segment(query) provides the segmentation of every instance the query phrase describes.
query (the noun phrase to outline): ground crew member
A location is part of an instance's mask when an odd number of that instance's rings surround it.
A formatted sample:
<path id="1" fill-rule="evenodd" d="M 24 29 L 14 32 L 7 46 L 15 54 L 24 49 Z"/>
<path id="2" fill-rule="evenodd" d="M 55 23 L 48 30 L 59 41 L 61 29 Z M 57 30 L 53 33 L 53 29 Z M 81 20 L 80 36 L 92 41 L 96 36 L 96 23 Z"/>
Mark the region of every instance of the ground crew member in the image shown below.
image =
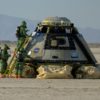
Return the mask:
<path id="1" fill-rule="evenodd" d="M 3 64 L 4 64 L 2 59 L 0 57 L 0 78 L 4 77 L 3 76 L 4 71 L 3 70 Z"/>
<path id="2" fill-rule="evenodd" d="M 22 21 L 22 23 L 20 27 L 20 32 L 23 37 L 26 37 L 27 35 L 28 30 L 27 29 L 27 23 L 24 21 Z"/>
<path id="3" fill-rule="evenodd" d="M 25 39 L 28 35 L 27 34 L 28 30 L 27 29 L 27 25 L 25 21 L 23 21 L 21 25 L 17 27 L 16 34 L 17 39 L 18 38 L 17 48 L 19 49 L 22 45 L 24 43 Z"/>
<path id="4" fill-rule="evenodd" d="M 26 57 L 26 53 L 24 49 L 23 48 L 19 50 L 17 55 L 16 56 L 17 59 L 16 64 L 15 71 L 16 69 L 15 75 L 16 73 L 16 78 L 21 78 L 22 76 L 24 64 L 24 58 Z"/>
<path id="5" fill-rule="evenodd" d="M 71 26 L 70 30 L 72 34 L 77 34 L 78 32 L 77 28 L 73 26 L 75 25 L 72 23 Z"/>
<path id="6" fill-rule="evenodd" d="M 25 38 L 22 34 L 21 32 L 20 34 L 20 26 L 18 26 L 16 32 L 16 36 L 18 40 L 17 45 L 17 49 L 19 49 L 23 43 L 25 39 Z"/>
<path id="7" fill-rule="evenodd" d="M 2 50 L 0 46 L 0 60 L 1 58 Z"/>
<path id="8" fill-rule="evenodd" d="M 2 56 L 2 50 L 0 46 L 0 79 L 2 76 L 2 65 L 3 67 L 2 63 L 2 59 L 1 54 Z"/>
<path id="9" fill-rule="evenodd" d="M 18 40 L 21 36 L 20 31 L 20 26 L 18 26 L 16 32 L 16 36 Z"/>
<path id="10" fill-rule="evenodd" d="M 8 52 L 8 49 L 10 49 L 5 43 L 4 48 L 3 50 L 2 50 L 0 62 L 1 71 L 1 75 L 3 75 L 5 72 L 7 68 L 8 63 L 7 65 L 8 58 L 10 57 L 10 55 Z"/>

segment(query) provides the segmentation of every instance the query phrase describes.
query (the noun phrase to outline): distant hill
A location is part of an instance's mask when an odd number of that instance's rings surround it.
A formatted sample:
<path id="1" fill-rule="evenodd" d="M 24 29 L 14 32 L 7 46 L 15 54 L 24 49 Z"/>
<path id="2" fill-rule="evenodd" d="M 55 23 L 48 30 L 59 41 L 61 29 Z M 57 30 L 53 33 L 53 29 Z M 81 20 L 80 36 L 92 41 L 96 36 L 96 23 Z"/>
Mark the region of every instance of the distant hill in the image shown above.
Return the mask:
<path id="1" fill-rule="evenodd" d="M 21 24 L 21 23 L 24 19 L 27 23 L 28 28 L 30 31 L 29 32 L 30 34 L 33 30 L 34 32 L 35 25 L 39 22 L 35 20 L 34 21 L 22 18 L 18 18 L 4 15 L 0 15 L 0 40 L 6 40 L 15 41 L 16 39 L 15 33 L 16 31 L 16 27 Z"/>
<path id="2" fill-rule="evenodd" d="M 16 28 L 19 24 L 20 26 L 20 24 L 24 19 L 27 23 L 28 28 L 30 31 L 29 32 L 30 34 L 33 30 L 34 32 L 34 29 L 36 25 L 39 21 L 35 20 L 30 20 L 22 18 L 13 17 L 4 15 L 0 15 L 0 40 L 5 40 L 16 41 L 16 35 L 15 37 Z M 78 28 L 79 32 L 82 33 L 85 38 L 87 42 L 92 43 L 100 43 L 100 29 L 86 28 Z"/>
<path id="3" fill-rule="evenodd" d="M 100 43 L 100 29 L 86 28 L 78 28 L 79 32 L 83 35 L 86 41 L 90 43 Z"/>

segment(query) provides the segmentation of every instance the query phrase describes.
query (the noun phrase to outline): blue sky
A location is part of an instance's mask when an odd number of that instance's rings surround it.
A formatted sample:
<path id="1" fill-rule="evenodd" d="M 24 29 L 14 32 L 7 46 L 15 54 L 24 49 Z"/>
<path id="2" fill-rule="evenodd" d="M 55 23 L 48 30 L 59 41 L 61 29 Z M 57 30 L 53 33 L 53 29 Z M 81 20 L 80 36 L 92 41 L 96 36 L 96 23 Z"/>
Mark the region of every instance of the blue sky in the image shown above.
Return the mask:
<path id="1" fill-rule="evenodd" d="M 4 14 L 6 15 L 18 17 L 25 18 L 33 20 L 41 20 L 45 18 L 45 17 L 52 16 L 60 16 L 67 17 L 73 21 L 71 22 L 74 22 L 76 26 L 81 27 L 90 27 L 100 29 L 100 0 L 0 0 L 0 14 Z"/>

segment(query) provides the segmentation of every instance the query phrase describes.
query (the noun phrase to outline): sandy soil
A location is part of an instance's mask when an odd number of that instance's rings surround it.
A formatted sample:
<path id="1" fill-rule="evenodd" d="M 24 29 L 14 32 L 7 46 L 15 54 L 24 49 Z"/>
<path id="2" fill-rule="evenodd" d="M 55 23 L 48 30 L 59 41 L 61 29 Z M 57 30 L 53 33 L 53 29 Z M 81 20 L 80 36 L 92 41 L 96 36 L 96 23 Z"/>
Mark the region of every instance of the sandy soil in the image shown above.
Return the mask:
<path id="1" fill-rule="evenodd" d="M 49 79 L 45 80 L 33 79 L 10 79 L 4 78 L 6 79 L 0 79 L 0 100 L 100 100 L 100 80 L 98 79 L 93 80 L 91 79 L 85 80 L 87 79 L 74 80 L 76 79 Z M 100 48 L 91 48 L 91 49 L 99 63 L 100 63 Z"/>
<path id="2" fill-rule="evenodd" d="M 90 48 L 94 55 L 97 61 L 100 63 L 100 47 L 96 48 Z"/>
<path id="3" fill-rule="evenodd" d="M 100 80 L 76 80 L 72 79 L 68 80 L 63 79 L 59 80 L 53 79 L 54 80 L 49 79 L 45 80 L 31 79 L 1 79 L 0 82 L 0 100 L 100 100 Z"/>

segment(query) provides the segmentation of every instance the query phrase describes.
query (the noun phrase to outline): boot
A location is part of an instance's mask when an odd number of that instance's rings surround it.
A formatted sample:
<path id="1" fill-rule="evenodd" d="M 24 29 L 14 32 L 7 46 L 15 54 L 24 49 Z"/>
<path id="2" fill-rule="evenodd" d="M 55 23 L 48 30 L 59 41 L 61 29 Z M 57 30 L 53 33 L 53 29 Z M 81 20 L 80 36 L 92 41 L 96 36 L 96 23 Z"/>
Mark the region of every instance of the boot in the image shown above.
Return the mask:
<path id="1" fill-rule="evenodd" d="M 0 74 L 0 78 L 3 78 L 3 74 Z"/>
<path id="2" fill-rule="evenodd" d="M 20 75 L 18 75 L 18 78 L 22 78 L 22 76 Z"/>

